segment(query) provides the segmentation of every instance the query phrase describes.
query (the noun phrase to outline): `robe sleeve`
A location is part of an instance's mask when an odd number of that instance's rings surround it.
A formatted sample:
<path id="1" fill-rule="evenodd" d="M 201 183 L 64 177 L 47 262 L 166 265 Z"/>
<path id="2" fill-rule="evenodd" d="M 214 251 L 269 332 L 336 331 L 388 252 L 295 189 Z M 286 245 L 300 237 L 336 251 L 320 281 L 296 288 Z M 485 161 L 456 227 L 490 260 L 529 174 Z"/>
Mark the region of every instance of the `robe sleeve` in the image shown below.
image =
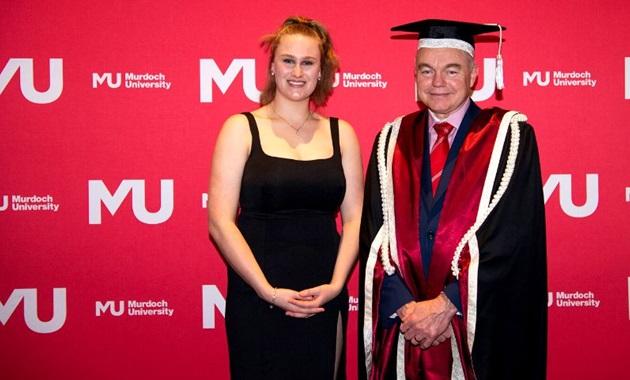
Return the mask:
<path id="1" fill-rule="evenodd" d="M 546 238 L 544 199 L 539 156 L 534 132 L 530 125 L 520 122 L 521 134 L 519 152 L 511 182 L 504 196 L 486 222 L 477 233 L 479 248 L 479 261 L 476 312 L 476 329 L 472 351 L 474 367 L 478 380 L 515 378 L 546 379 L 547 331 L 547 283 Z M 507 149 L 503 153 L 502 162 L 499 172 L 503 172 L 507 155 Z"/>

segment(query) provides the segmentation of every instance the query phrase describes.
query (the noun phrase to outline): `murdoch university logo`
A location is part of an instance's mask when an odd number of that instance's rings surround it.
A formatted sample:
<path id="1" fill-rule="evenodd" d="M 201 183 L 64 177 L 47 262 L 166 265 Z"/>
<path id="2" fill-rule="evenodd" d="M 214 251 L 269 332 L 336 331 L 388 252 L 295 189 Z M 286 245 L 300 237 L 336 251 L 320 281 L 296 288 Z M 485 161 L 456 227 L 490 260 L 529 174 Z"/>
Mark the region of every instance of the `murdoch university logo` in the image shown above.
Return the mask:
<path id="1" fill-rule="evenodd" d="M 200 59 L 200 103 L 213 103 L 213 83 L 215 83 L 221 92 L 225 94 L 241 71 L 243 72 L 243 90 L 248 99 L 253 102 L 258 102 L 260 97 L 260 92 L 256 86 L 256 64 L 254 59 L 234 59 L 224 74 L 213 59 Z"/>
<path id="2" fill-rule="evenodd" d="M 383 76 L 378 72 L 374 73 L 353 73 L 343 72 L 343 80 L 342 84 L 344 88 L 374 88 L 385 89 L 389 83 L 387 81 L 383 80 Z M 336 78 L 338 82 L 339 76 L 337 73 Z"/>
<path id="3" fill-rule="evenodd" d="M 554 296 L 554 292 L 548 292 L 548 307 L 554 306 L 564 308 L 581 308 L 588 307 L 599 308 L 601 301 L 597 299 L 594 293 L 589 291 L 587 292 L 568 292 L 560 291 L 555 293 L 555 299 Z"/>
<path id="4" fill-rule="evenodd" d="M 546 87 L 550 85 L 557 87 L 596 87 L 597 81 L 588 70 L 580 72 L 576 71 L 565 72 L 561 71 L 544 71 L 546 72 L 537 71 L 530 73 L 526 71 L 523 74 L 523 86 L 526 87 L 531 84 L 536 84 L 541 87 Z"/>
<path id="5" fill-rule="evenodd" d="M 14 289 L 5 304 L 0 301 L 0 321 L 4 326 L 22 301 L 23 304 L 24 314 L 24 320 L 28 328 L 33 332 L 44 334 L 56 332 L 63 326 L 66 320 L 67 309 L 66 292 L 66 288 L 53 288 L 53 317 L 48 321 L 41 321 L 38 316 L 37 289 Z"/>
<path id="6" fill-rule="evenodd" d="M 89 224 L 101 224 L 102 220 L 102 209 L 101 204 L 105 206 L 112 216 L 115 214 L 129 193 L 132 192 L 132 211 L 136 218 L 141 222 L 147 224 L 158 224 L 163 223 L 169 219 L 173 212 L 174 206 L 174 181 L 171 179 L 164 179 L 160 181 L 161 185 L 161 200 L 160 209 L 154 213 L 147 210 L 145 201 L 146 197 L 145 186 L 145 180 L 123 180 L 113 194 L 111 193 L 102 180 L 92 180 L 88 181 L 89 216 Z"/>
<path id="7" fill-rule="evenodd" d="M 584 204 L 577 207 L 573 201 L 573 180 L 571 174 L 556 174 L 550 175 L 543 188 L 545 204 L 549 199 L 557 187 L 559 191 L 560 206 L 564 213 L 571 217 L 578 218 L 583 218 L 592 215 L 596 210 L 598 206 L 599 197 L 598 174 L 586 174 L 586 200 Z"/>
<path id="8" fill-rule="evenodd" d="M 126 313 L 128 316 L 166 316 L 171 317 L 175 310 L 169 307 L 169 303 L 165 300 L 155 301 L 151 300 L 145 301 L 131 300 L 123 301 L 119 301 L 117 307 L 115 301 L 110 300 L 104 303 L 99 301 L 96 302 L 95 309 L 96 316 L 99 317 L 104 314 L 108 313 L 115 317 L 119 317 Z"/>
<path id="9" fill-rule="evenodd" d="M 162 73 L 155 74 L 147 73 L 140 74 L 134 73 L 124 73 L 124 88 L 133 89 L 162 89 L 169 90 L 172 83 L 166 80 L 166 76 Z M 105 73 L 101 74 L 97 73 L 92 73 L 92 88 L 98 88 L 98 87 L 106 84 L 110 88 L 115 89 L 120 88 L 123 84 L 122 77 L 122 73 Z"/>
<path id="10" fill-rule="evenodd" d="M 0 198 L 2 201 L 0 204 L 0 211 L 4 211 L 8 210 L 10 205 L 12 211 L 48 211 L 57 212 L 59 208 L 59 204 L 54 202 L 53 196 L 49 195 L 42 196 L 34 195 L 28 196 L 16 195 L 12 195 L 10 199 L 8 195 L 4 195 Z"/>
<path id="11" fill-rule="evenodd" d="M 56 101 L 61 95 L 63 88 L 63 60 L 59 58 L 54 58 L 49 60 L 49 67 L 50 77 L 48 90 L 41 92 L 35 88 L 34 71 L 34 64 L 33 59 L 25 58 L 10 58 L 0 74 L 0 94 L 2 94 L 8 84 L 19 70 L 20 86 L 23 96 L 30 102 L 38 104 L 47 104 Z"/>

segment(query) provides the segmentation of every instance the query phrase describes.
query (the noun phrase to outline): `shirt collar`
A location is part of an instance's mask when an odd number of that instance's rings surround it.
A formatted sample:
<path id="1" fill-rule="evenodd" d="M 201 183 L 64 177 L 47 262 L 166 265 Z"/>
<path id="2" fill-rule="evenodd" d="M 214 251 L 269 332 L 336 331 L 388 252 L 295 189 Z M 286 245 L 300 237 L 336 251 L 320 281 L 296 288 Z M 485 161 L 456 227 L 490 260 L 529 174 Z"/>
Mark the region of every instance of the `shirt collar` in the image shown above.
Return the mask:
<path id="1" fill-rule="evenodd" d="M 462 121 L 471 102 L 470 98 L 467 98 L 463 104 L 454 112 L 450 115 L 444 120 L 439 120 L 435 114 L 430 110 L 428 110 L 431 116 L 429 119 L 429 125 L 430 131 L 436 123 L 441 122 L 447 122 L 451 125 L 457 130 Z"/>

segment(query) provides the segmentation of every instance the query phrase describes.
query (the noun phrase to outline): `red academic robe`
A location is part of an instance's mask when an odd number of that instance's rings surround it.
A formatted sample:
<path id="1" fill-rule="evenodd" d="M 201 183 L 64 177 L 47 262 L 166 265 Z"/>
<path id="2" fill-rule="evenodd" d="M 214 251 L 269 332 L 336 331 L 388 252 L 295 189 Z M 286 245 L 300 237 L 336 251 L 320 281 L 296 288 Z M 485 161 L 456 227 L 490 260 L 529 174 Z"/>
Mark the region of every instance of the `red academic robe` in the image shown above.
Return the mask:
<path id="1" fill-rule="evenodd" d="M 388 329 L 381 328 L 378 313 L 380 287 L 386 274 L 372 247 L 383 223 L 380 182 L 377 167 L 376 144 L 368 167 L 361 237 L 360 289 L 365 293 L 360 297 L 359 324 L 360 378 L 389 379 L 396 373 L 397 355 L 404 355 L 404 374 L 399 369 L 397 377 L 412 379 L 544 379 L 546 375 L 547 301 L 546 245 L 543 192 L 538 153 L 533 128 L 521 121 L 518 125 L 518 153 L 509 184 L 499 202 L 472 236 L 470 245 L 466 245 L 457 264 L 461 271 L 458 282 L 463 315 L 452 318 L 455 344 L 449 341 L 425 351 L 406 342 L 398 347 L 398 326 Z M 397 271 L 417 301 L 434 299 L 446 285 L 456 280 L 451 271 L 451 260 L 459 242 L 478 218 L 478 212 L 488 204 L 488 191 L 494 194 L 499 187 L 506 165 L 511 139 L 511 132 L 498 146 L 497 164 L 490 162 L 504 112 L 499 109 L 481 110 L 471 103 L 451 150 L 436 199 L 432 199 L 427 172 L 426 111 L 415 112 L 402 118 L 394 149 L 392 169 L 397 252 L 390 252 Z M 430 260 L 427 268 L 421 256 L 429 254 Z M 428 228 L 432 233 L 432 241 L 427 242 Z M 454 361 L 459 370 L 451 373 Z M 488 172 L 497 174 L 488 180 Z"/>

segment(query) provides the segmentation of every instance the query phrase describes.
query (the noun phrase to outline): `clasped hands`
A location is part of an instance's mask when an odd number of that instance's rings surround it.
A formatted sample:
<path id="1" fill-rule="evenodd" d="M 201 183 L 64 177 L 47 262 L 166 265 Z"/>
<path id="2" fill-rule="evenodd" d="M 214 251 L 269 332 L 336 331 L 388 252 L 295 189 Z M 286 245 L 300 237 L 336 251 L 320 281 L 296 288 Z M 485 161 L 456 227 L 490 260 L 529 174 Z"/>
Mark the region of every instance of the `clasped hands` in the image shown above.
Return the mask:
<path id="1" fill-rule="evenodd" d="M 442 292 L 439 296 L 431 300 L 418 302 L 410 302 L 398 309 L 397 314 L 401 320 L 400 330 L 404 335 L 405 339 L 410 341 L 411 344 L 418 345 L 423 349 L 427 349 L 432 346 L 436 346 L 445 341 L 452 336 L 452 330 L 450 327 L 451 320 L 458 310 Z"/>
<path id="2" fill-rule="evenodd" d="M 299 291 L 283 288 L 276 289 L 276 294 L 273 305 L 281 308 L 286 311 L 285 315 L 296 318 L 308 318 L 325 310 L 323 306 L 339 294 L 340 290 L 336 290 L 331 284 L 326 284 Z"/>

